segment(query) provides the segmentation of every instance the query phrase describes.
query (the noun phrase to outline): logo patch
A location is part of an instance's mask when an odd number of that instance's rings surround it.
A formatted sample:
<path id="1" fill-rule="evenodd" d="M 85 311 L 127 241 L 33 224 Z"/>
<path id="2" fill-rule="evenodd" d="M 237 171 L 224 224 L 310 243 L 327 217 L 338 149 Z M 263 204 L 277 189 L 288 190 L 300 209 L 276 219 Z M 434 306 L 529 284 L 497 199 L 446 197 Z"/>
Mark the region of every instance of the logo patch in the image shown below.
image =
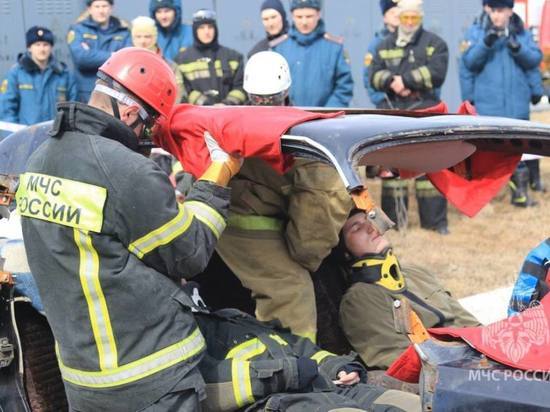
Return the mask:
<path id="1" fill-rule="evenodd" d="M 70 30 L 67 35 L 67 43 L 70 44 L 74 41 L 76 36 L 74 31 L 72 30 Z"/>
<path id="2" fill-rule="evenodd" d="M 1 84 L 0 87 L 0 94 L 5 94 L 7 92 L 8 84 L 8 80 L 6 79 L 4 79 Z"/>
<path id="3" fill-rule="evenodd" d="M 373 61 L 373 57 L 372 53 L 367 53 L 364 58 L 364 66 L 367 67 L 371 65 Z"/>

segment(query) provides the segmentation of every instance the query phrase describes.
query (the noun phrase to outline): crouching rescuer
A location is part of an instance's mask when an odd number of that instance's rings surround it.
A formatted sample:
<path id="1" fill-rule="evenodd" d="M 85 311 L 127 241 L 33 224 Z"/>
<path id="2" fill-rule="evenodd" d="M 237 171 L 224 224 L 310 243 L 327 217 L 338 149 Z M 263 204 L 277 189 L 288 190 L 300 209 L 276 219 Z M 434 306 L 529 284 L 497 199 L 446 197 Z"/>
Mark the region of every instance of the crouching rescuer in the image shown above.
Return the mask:
<path id="1" fill-rule="evenodd" d="M 197 410 L 204 395 L 204 383 L 196 367 L 205 349 L 205 342 L 190 310 L 190 300 L 179 286 L 181 279 L 193 276 L 204 269 L 224 228 L 229 202 L 229 189 L 224 187 L 240 167 L 240 160 L 225 154 L 210 137 L 212 165 L 193 187 L 184 203 L 178 205 L 169 178 L 151 161 L 142 155 L 151 144 L 150 137 L 161 132 L 175 102 L 177 90 L 173 72 L 160 56 L 143 49 L 127 48 L 113 54 L 99 69 L 97 81 L 88 105 L 72 102 L 60 104 L 50 137 L 30 158 L 27 171 L 21 178 L 16 200 L 21 215 L 25 245 L 31 270 L 35 277 L 56 342 L 56 352 L 71 410 L 86 411 Z"/>

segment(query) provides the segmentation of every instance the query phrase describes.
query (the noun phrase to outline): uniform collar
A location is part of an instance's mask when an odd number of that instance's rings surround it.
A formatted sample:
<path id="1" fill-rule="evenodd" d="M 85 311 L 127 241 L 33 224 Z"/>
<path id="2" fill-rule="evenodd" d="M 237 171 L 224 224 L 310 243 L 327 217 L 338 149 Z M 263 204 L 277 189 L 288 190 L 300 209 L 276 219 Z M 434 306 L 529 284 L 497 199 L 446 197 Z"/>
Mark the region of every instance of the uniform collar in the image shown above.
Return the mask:
<path id="1" fill-rule="evenodd" d="M 33 61 L 29 52 L 22 53 L 18 57 L 18 61 L 24 70 L 28 72 L 40 72 L 39 66 Z M 59 74 L 63 72 L 64 68 L 64 64 L 60 62 L 52 55 L 45 70 L 51 68 L 55 73 Z"/>
<path id="2" fill-rule="evenodd" d="M 318 39 L 323 37 L 325 33 L 325 25 L 323 19 L 320 19 L 318 25 L 314 31 L 308 34 L 303 34 L 297 30 L 295 26 L 293 25 L 288 35 L 300 44 L 304 46 L 308 46 L 315 42 Z"/>
<path id="3" fill-rule="evenodd" d="M 134 132 L 125 124 L 121 121 L 106 113 L 98 109 L 82 103 L 74 102 L 66 102 L 57 104 L 58 111 L 52 129 L 49 134 L 53 137 L 60 137 L 61 133 L 67 131 L 72 131 L 92 135 L 99 135 L 106 138 L 117 141 L 132 150 L 138 152 L 138 139 Z"/>

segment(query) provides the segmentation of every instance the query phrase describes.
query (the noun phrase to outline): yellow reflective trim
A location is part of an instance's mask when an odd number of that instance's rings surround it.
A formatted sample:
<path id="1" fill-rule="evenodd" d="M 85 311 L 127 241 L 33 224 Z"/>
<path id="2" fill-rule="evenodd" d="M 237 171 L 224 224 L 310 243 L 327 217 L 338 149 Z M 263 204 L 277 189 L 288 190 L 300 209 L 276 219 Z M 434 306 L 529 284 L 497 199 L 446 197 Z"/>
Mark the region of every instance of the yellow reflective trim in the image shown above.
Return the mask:
<path id="1" fill-rule="evenodd" d="M 159 351 L 140 359 L 114 369 L 102 371 L 83 371 L 68 367 L 63 364 L 59 351 L 57 352 L 58 361 L 63 379 L 76 385 L 93 388 L 106 388 L 118 386 L 134 382 L 161 371 L 179 363 L 187 360 L 204 350 L 205 346 L 205 340 L 197 327 L 194 332 L 184 339 Z"/>
<path id="2" fill-rule="evenodd" d="M 274 334 L 270 334 L 269 337 L 274 340 L 278 343 L 283 346 L 287 346 L 288 344 L 285 340 L 278 335 Z"/>
<path id="3" fill-rule="evenodd" d="M 432 57 L 435 51 L 435 47 L 431 46 L 427 46 L 429 47 L 426 47 L 426 52 L 428 57 Z"/>
<path id="4" fill-rule="evenodd" d="M 229 63 L 229 65 L 232 71 L 234 72 L 238 69 L 239 65 L 239 61 L 235 60 L 230 60 Z"/>
<path id="5" fill-rule="evenodd" d="M 379 50 L 379 54 L 381 58 L 385 60 L 388 59 L 394 59 L 403 58 L 404 56 L 404 49 L 398 48 L 400 49 L 387 49 Z"/>
<path id="6" fill-rule="evenodd" d="M 431 72 L 430 71 L 426 66 L 422 66 L 418 68 L 418 70 L 422 76 L 423 80 L 424 78 L 424 83 L 427 88 L 431 89 L 433 88 Z"/>
<path id="7" fill-rule="evenodd" d="M 192 104 L 196 104 L 196 103 L 203 95 L 202 93 L 196 90 L 194 90 L 189 94 L 188 101 L 188 102 Z"/>
<path id="8" fill-rule="evenodd" d="M 380 70 L 375 73 L 373 79 L 373 86 L 377 89 L 381 89 L 384 85 L 384 83 L 391 74 L 392 73 L 387 70 Z"/>
<path id="9" fill-rule="evenodd" d="M 232 348 L 226 355 L 225 359 L 249 360 L 258 355 L 264 352 L 268 348 L 257 338 L 253 338 L 238 345 Z"/>
<path id="10" fill-rule="evenodd" d="M 250 363 L 247 361 L 234 360 L 232 362 L 232 382 L 235 399 L 238 407 L 242 407 L 246 405 L 254 403 L 254 398 L 252 392 L 252 385 L 250 377 Z"/>
<path id="11" fill-rule="evenodd" d="M 34 88 L 32 84 L 19 84 L 18 88 L 21 90 L 33 90 Z"/>
<path id="12" fill-rule="evenodd" d="M 174 239 L 184 233 L 188 229 L 192 222 L 193 218 L 193 214 L 188 212 L 188 211 L 182 204 L 178 204 L 179 211 L 177 215 L 171 220 L 165 224 L 133 242 L 128 247 L 129 251 L 137 256 L 141 259 L 146 254 L 161 246 L 169 243 Z"/>
<path id="13" fill-rule="evenodd" d="M 275 218 L 263 216 L 247 215 L 230 214 L 227 222 L 230 227 L 236 228 L 244 230 L 257 230 L 278 231 L 282 231 L 284 227 L 284 222 L 281 220 Z"/>
<path id="14" fill-rule="evenodd" d="M 184 171 L 183 167 L 179 161 L 177 161 L 173 164 L 172 169 L 172 173 L 175 174 L 179 173 Z"/>
<path id="15" fill-rule="evenodd" d="M 247 98 L 243 91 L 237 89 L 233 89 L 228 93 L 228 97 L 231 97 L 235 99 L 239 102 L 241 103 L 246 101 Z"/>
<path id="16" fill-rule="evenodd" d="M 108 192 L 105 188 L 72 180 L 34 173 L 26 173 L 21 176 L 20 183 L 16 196 L 17 205 L 20 215 L 47 221 L 87 231 L 100 233 L 103 222 L 103 210 Z"/>
<path id="17" fill-rule="evenodd" d="M 195 61 L 193 62 L 180 64 L 178 67 L 184 74 L 193 72 L 195 71 L 208 70 L 209 68 L 208 62 L 204 61 Z"/>
<path id="18" fill-rule="evenodd" d="M 115 342 L 109 314 L 105 298 L 99 280 L 99 256 L 92 244 L 91 236 L 88 233 L 75 228 L 74 231 L 74 238 L 79 251 L 79 275 L 82 288 L 88 307 L 92 330 L 98 351 L 99 365 L 101 370 L 112 369 L 118 366 L 117 348 Z"/>
<path id="19" fill-rule="evenodd" d="M 320 364 L 326 357 L 331 356 L 336 356 L 336 355 L 327 351 L 322 350 L 317 352 L 312 356 L 311 355 L 311 359 L 317 362 L 317 364 Z"/>
<path id="20" fill-rule="evenodd" d="M 435 186 L 428 180 L 417 180 L 415 183 L 415 188 L 418 190 L 430 190 L 435 189 Z"/>
<path id="21" fill-rule="evenodd" d="M 97 40 L 98 36 L 94 34 L 86 33 L 84 33 L 83 36 L 84 39 L 88 39 Z"/>
<path id="22" fill-rule="evenodd" d="M 188 209 L 191 214 L 200 221 L 209 227 L 218 239 L 226 226 L 224 218 L 216 210 L 204 203 L 196 201 L 188 201 L 184 203 L 184 207 Z"/>

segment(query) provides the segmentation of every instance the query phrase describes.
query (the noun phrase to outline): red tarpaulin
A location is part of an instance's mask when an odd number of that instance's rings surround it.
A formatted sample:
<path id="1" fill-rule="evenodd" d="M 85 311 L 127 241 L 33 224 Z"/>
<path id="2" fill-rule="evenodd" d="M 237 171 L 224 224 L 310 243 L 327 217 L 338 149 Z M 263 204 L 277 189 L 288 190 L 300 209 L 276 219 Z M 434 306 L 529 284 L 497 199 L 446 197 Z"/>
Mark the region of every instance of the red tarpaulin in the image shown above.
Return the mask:
<path id="1" fill-rule="evenodd" d="M 282 174 L 286 166 L 281 149 L 281 136 L 292 127 L 301 123 L 311 120 L 341 116 L 342 112 L 323 114 L 310 112 L 290 107 L 263 107 L 259 106 L 243 107 L 203 107 L 184 104 L 176 106 L 170 120 L 170 130 L 171 138 L 167 135 L 155 142 L 175 156 L 181 163 L 184 169 L 198 178 L 202 175 L 210 163 L 209 153 L 203 138 L 205 130 L 209 132 L 227 153 L 237 153 L 244 157 L 260 157 Z"/>
<path id="2" fill-rule="evenodd" d="M 443 338 L 453 337 L 462 339 L 475 349 L 492 359 L 514 368 L 533 371 L 550 371 L 550 295 L 547 295 L 538 305 L 524 311 L 519 314 L 489 325 L 481 327 L 455 328 L 436 328 L 428 330 L 433 336 Z"/>

